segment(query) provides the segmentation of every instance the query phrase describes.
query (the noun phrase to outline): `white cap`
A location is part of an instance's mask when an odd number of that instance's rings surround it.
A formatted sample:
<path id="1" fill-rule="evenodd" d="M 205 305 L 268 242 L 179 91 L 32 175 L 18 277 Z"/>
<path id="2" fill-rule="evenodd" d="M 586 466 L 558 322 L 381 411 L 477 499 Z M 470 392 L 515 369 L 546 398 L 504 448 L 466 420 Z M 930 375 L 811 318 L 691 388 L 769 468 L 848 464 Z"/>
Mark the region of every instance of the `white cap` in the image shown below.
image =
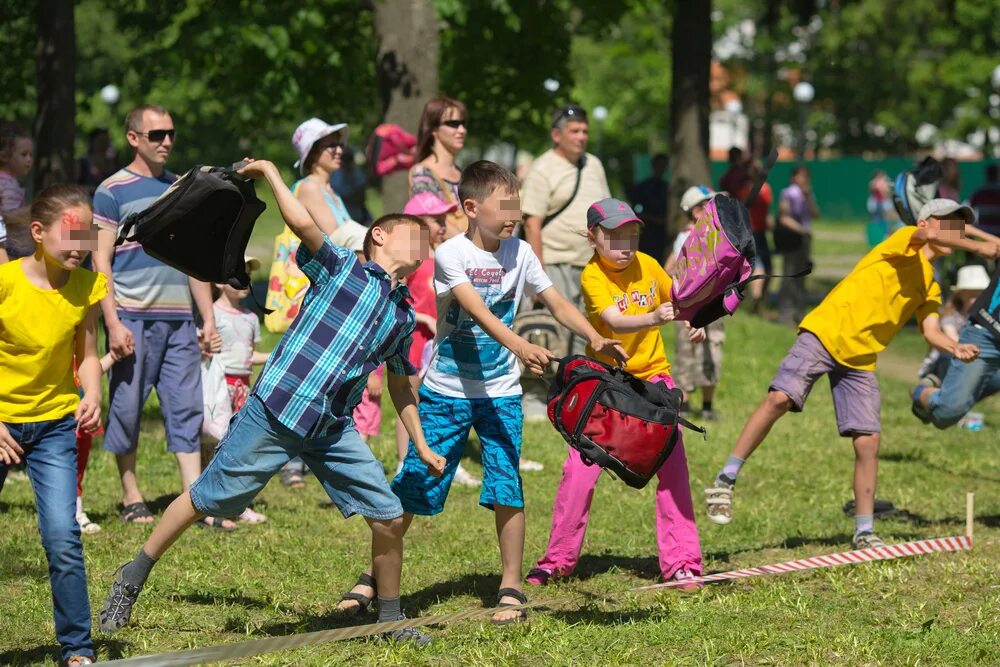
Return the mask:
<path id="1" fill-rule="evenodd" d="M 959 269 L 957 279 L 957 283 L 954 288 L 957 291 L 981 291 L 987 289 L 990 282 L 990 278 L 985 268 L 979 265 L 968 265 Z"/>
<path id="2" fill-rule="evenodd" d="M 325 137 L 347 128 L 347 123 L 329 124 L 318 118 L 312 118 L 300 124 L 293 134 L 292 144 L 299 156 L 299 160 L 294 165 L 299 169 L 300 174 L 304 175 L 304 162 L 316 142 Z"/>
<path id="3" fill-rule="evenodd" d="M 364 240 L 368 232 L 368 228 L 352 220 L 348 220 L 344 222 L 339 223 L 337 229 L 330 235 L 330 239 L 333 244 L 357 252 L 362 252 L 363 248 Z"/>
<path id="4" fill-rule="evenodd" d="M 951 215 L 955 213 L 961 214 L 967 224 L 975 224 L 975 214 L 971 207 L 959 203 L 950 199 L 939 198 L 932 199 L 924 204 L 919 211 L 918 220 L 926 220 L 932 217 L 938 218 Z"/>
<path id="5" fill-rule="evenodd" d="M 696 206 L 714 197 L 717 194 L 707 186 L 697 185 L 689 188 L 685 191 L 680 201 L 680 206 L 683 212 L 690 212 Z"/>

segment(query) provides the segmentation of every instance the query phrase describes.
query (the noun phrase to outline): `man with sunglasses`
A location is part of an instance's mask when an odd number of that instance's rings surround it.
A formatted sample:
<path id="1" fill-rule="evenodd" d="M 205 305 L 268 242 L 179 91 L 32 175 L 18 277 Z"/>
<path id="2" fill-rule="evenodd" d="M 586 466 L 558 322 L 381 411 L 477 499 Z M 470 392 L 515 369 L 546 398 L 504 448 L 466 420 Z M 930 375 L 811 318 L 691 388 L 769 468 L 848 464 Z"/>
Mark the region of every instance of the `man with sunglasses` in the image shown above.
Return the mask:
<path id="1" fill-rule="evenodd" d="M 580 278 L 582 270 L 594 253 L 587 240 L 587 211 L 594 202 L 611 196 L 602 164 L 597 157 L 586 152 L 588 140 L 588 122 L 586 112 L 576 104 L 560 108 L 554 115 L 550 131 L 553 147 L 535 160 L 524 181 L 521 201 L 525 236 L 558 291 L 583 310 Z M 571 354 L 583 354 L 586 342 L 568 332 Z"/>
<path id="2" fill-rule="evenodd" d="M 159 105 L 143 105 L 131 111 L 125 119 L 126 139 L 135 152 L 133 162 L 102 182 L 94 195 L 94 218 L 99 228 L 99 247 L 94 256 L 94 267 L 108 277 L 108 294 L 101 303 L 110 349 L 120 361 L 111 369 L 109 393 L 110 401 L 104 447 L 116 456 L 122 487 L 121 521 L 128 523 L 149 523 L 154 519 L 142 496 L 136 477 L 136 452 L 143 404 L 155 387 L 166 427 L 167 449 L 177 455 L 183 488 L 187 488 L 200 474 L 200 429 L 203 415 L 200 367 L 201 351 L 192 313 L 192 296 L 203 319 L 202 339 L 205 345 L 217 338 L 210 287 L 147 255 L 138 243 L 130 242 L 114 247 L 120 225 L 129 215 L 142 211 L 167 190 L 177 177 L 164 167 L 174 146 L 175 128 L 169 112 Z M 231 528 L 236 526 L 227 520 L 206 519 L 206 526 Z"/>

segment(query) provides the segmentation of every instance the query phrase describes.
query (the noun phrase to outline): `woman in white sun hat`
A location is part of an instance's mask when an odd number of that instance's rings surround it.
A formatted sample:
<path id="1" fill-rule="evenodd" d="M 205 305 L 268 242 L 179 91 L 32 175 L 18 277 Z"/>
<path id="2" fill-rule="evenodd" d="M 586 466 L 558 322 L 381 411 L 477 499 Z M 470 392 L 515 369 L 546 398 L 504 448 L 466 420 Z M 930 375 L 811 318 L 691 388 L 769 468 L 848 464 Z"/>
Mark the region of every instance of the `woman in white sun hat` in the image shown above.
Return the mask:
<path id="1" fill-rule="evenodd" d="M 299 125 L 292 137 L 292 143 L 299 156 L 296 166 L 303 177 L 292 185 L 291 190 L 306 208 L 318 226 L 336 245 L 349 248 L 357 243 L 359 236 L 362 241 L 368 229 L 352 220 L 343 201 L 330 186 L 330 174 L 340 169 L 349 126 L 345 123 L 329 124 L 319 118 L 312 118 Z"/>

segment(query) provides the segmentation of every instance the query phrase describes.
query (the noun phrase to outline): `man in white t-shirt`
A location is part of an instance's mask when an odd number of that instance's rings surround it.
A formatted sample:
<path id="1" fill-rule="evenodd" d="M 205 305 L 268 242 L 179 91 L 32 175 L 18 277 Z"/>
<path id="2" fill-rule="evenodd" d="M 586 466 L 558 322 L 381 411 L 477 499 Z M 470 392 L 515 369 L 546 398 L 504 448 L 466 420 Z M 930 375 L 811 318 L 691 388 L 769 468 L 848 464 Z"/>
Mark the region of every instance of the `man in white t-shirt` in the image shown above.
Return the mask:
<path id="1" fill-rule="evenodd" d="M 603 166 L 597 157 L 586 152 L 588 140 L 588 123 L 585 111 L 579 106 L 571 105 L 558 110 L 554 115 L 551 130 L 552 147 L 535 160 L 523 183 L 521 204 L 524 217 L 524 236 L 557 289 L 583 311 L 580 277 L 583 268 L 594 254 L 588 242 L 586 226 L 587 212 L 592 203 L 611 196 Z M 571 334 L 570 354 L 583 354 L 586 341 Z"/>

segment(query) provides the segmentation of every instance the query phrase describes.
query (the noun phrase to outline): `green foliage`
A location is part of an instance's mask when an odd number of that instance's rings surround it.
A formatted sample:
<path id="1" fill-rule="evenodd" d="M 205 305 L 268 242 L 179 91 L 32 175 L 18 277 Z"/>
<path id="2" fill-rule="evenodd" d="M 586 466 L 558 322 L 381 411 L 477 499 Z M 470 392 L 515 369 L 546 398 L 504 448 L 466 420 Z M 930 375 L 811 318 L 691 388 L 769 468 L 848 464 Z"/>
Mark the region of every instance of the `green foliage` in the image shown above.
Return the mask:
<path id="1" fill-rule="evenodd" d="M 0 118 L 17 121 L 29 129 L 35 113 L 34 87 L 35 75 L 35 0 L 0 0 L 0 15 L 3 27 L 0 31 L 0 51 L 3 55 L 3 66 L 0 66 Z"/>

